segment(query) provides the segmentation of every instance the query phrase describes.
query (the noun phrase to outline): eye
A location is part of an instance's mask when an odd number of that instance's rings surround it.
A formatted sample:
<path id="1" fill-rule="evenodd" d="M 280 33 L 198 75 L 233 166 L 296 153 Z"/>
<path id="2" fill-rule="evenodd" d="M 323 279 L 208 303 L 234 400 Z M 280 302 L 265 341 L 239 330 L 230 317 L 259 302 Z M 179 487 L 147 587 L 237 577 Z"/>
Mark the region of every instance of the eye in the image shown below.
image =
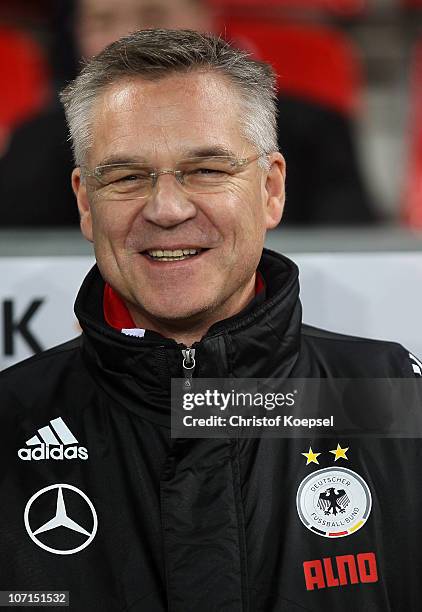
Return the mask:
<path id="1" fill-rule="evenodd" d="M 219 170 L 216 168 L 197 168 L 199 169 L 194 172 L 197 172 L 199 174 L 218 174 L 224 172 L 224 170 Z"/>
<path id="2" fill-rule="evenodd" d="M 121 185 L 145 182 L 149 180 L 149 174 L 146 172 L 123 170 L 119 169 L 108 174 L 107 179 L 107 184 L 117 184 Z"/>
<path id="3" fill-rule="evenodd" d="M 113 182 L 132 182 L 138 180 L 146 179 L 147 177 L 146 175 L 142 175 L 131 174 L 119 177 L 118 177 L 113 180 Z"/>
<path id="4" fill-rule="evenodd" d="M 220 174 L 225 174 L 226 172 L 225 170 L 216 168 L 206 167 L 203 167 L 192 170 L 190 173 L 193 174 L 201 175 Z"/>

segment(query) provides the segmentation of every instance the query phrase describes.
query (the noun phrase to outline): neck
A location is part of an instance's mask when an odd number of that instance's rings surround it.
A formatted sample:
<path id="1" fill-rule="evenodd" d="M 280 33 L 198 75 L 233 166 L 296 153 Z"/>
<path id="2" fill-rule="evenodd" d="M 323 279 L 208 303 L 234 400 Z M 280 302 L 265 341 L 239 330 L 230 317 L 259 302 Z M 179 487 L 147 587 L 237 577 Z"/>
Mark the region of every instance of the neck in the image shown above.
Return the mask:
<path id="1" fill-rule="evenodd" d="M 126 305 L 137 327 L 154 331 L 167 338 L 172 339 L 189 347 L 194 343 L 200 341 L 214 323 L 233 316 L 237 314 L 245 308 L 255 296 L 255 273 L 245 288 L 242 288 L 241 293 L 237 292 L 216 308 L 195 314 L 185 319 L 172 320 L 155 318 L 138 310 L 131 304 L 126 302 Z"/>

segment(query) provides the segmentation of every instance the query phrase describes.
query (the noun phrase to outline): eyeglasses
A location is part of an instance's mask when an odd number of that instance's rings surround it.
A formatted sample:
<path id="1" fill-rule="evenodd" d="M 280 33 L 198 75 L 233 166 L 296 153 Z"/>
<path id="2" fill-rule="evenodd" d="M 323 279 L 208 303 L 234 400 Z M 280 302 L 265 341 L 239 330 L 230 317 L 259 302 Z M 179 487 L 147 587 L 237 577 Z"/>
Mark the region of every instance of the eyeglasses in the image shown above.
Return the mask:
<path id="1" fill-rule="evenodd" d="M 190 194 L 213 194 L 225 191 L 237 175 L 253 162 L 265 155 L 259 154 L 250 157 L 238 159 L 230 156 L 215 156 L 185 159 L 179 161 L 174 169 L 167 169 L 157 170 L 143 163 L 120 163 L 97 166 L 93 171 L 84 171 L 84 176 L 95 179 L 94 190 L 100 198 L 110 200 L 129 200 L 149 197 L 152 193 L 160 175 L 172 174 L 185 191 Z"/>

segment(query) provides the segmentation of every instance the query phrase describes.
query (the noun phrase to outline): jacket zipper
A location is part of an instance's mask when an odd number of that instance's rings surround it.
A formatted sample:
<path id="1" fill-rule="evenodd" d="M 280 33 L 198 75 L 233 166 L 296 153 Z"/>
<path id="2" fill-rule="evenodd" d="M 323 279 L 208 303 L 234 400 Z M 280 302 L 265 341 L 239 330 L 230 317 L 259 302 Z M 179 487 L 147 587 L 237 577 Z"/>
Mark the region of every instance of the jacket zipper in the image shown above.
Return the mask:
<path id="1" fill-rule="evenodd" d="M 185 379 L 184 382 L 184 389 L 192 389 L 192 379 L 196 363 L 195 358 L 195 349 L 189 347 L 185 349 L 182 349 L 183 361 L 182 366 L 183 364 L 183 370 Z"/>

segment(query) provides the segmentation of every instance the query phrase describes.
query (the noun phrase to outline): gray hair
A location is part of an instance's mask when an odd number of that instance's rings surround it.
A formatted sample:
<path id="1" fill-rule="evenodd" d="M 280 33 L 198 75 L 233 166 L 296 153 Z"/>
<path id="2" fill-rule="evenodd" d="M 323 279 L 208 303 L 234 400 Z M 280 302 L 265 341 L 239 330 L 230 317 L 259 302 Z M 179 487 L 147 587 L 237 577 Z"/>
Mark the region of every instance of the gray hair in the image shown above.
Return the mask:
<path id="1" fill-rule="evenodd" d="M 245 138 L 263 155 L 277 150 L 276 108 L 275 99 L 276 95 L 274 71 L 269 64 L 251 59 L 248 53 L 233 47 L 228 42 L 217 36 L 189 30 L 171 30 L 157 29 L 137 31 L 114 42 L 86 64 L 74 81 L 67 85 L 60 95 L 66 114 L 76 165 L 83 165 L 87 153 L 92 143 L 91 123 L 90 118 L 92 107 L 97 98 L 107 87 L 123 79 L 138 76 L 151 80 L 156 80 L 175 73 L 186 73 L 196 69 L 207 68 L 223 75 L 233 83 L 239 94 L 242 112 L 241 125 Z"/>

